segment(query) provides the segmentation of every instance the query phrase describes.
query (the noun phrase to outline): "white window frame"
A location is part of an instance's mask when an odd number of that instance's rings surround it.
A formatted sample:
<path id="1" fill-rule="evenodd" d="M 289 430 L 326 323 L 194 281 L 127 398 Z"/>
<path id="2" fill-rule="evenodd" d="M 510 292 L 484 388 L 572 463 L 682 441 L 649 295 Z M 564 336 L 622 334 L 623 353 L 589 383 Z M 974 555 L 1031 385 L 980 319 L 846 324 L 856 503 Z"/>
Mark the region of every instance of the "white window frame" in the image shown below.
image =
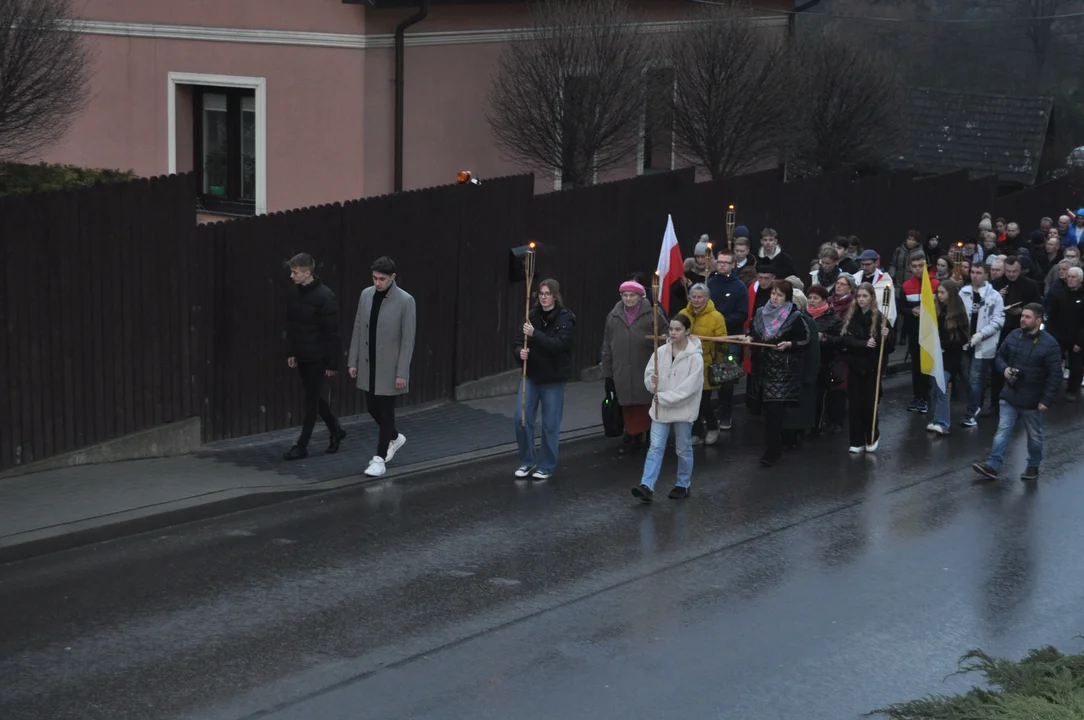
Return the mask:
<path id="1" fill-rule="evenodd" d="M 267 214 L 267 78 L 178 72 L 169 72 L 167 80 L 167 136 L 168 172 L 174 175 L 177 171 L 177 142 L 176 99 L 177 85 L 193 85 L 253 89 L 255 97 L 255 146 L 256 166 L 255 189 L 255 215 Z"/>

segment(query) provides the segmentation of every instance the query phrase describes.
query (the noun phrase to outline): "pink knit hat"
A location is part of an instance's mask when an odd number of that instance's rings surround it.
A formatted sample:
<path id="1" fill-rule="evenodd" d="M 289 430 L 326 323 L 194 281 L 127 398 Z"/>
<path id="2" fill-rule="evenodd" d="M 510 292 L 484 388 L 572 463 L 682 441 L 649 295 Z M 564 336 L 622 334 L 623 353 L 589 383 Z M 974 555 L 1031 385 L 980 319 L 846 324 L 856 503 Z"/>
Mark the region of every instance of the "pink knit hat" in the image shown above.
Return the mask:
<path id="1" fill-rule="evenodd" d="M 646 291 L 643 285 L 635 281 L 630 280 L 621 284 L 620 289 L 620 293 L 635 292 L 642 296 L 646 296 Z"/>

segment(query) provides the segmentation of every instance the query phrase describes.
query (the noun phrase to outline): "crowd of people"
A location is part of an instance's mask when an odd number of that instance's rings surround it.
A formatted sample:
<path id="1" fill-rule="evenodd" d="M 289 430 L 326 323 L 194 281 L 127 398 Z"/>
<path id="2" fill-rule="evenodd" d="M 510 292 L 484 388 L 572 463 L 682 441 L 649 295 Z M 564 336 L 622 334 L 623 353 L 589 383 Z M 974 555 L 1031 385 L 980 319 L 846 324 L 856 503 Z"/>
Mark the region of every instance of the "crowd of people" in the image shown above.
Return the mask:
<path id="1" fill-rule="evenodd" d="M 642 478 L 631 494 L 651 502 L 666 448 L 672 443 L 678 458 L 678 478 L 668 497 L 680 500 L 690 495 L 695 445 L 714 445 L 732 425 L 736 379 L 746 374 L 746 408 L 766 425 L 762 466 L 772 467 L 809 437 L 847 435 L 851 454 L 877 453 L 880 443 L 875 410 L 888 354 L 905 342 L 912 365 L 909 412 L 931 415 L 926 428 L 935 438 L 952 432 L 951 401 L 957 395 L 967 403 L 957 425 L 971 429 L 988 417 L 999 425 L 989 458 L 973 466 L 983 476 L 996 479 L 1013 427 L 1019 420 L 1029 435 L 1026 480 L 1036 480 L 1042 459 L 1042 414 L 1058 399 L 1076 403 L 1084 377 L 1084 276 L 1078 248 L 1084 235 L 1084 209 L 1057 219 L 1043 218 L 1035 231 L 1024 237 L 1017 223 L 982 216 L 974 236 L 960 243 L 943 243 L 938 235 L 910 231 L 886 263 L 856 237 L 838 237 L 821 246 L 808 271 L 801 271 L 772 228 L 762 229 L 755 252 L 748 228 L 736 226 L 730 244 L 703 236 L 684 266 L 684 276 L 670 291 L 670 313 L 652 302 L 647 275 L 636 273 L 619 287 L 619 300 L 606 317 L 601 362 L 607 393 L 621 406 L 625 425 L 620 454 L 646 453 Z M 534 348 L 523 350 L 521 336 L 516 343 L 516 358 L 527 359 L 527 422 L 515 421 L 522 455 L 517 477 L 549 478 L 556 466 L 556 444 L 575 317 L 562 307 L 558 285 L 549 279 L 523 331 Z M 923 276 L 928 273 L 935 304 L 944 383 L 924 373 L 919 361 Z M 543 442 L 540 460 L 533 455 L 533 405 L 542 405 Z M 557 395 L 547 396 L 545 385 L 562 388 Z M 656 326 L 661 344 L 654 354 Z"/>

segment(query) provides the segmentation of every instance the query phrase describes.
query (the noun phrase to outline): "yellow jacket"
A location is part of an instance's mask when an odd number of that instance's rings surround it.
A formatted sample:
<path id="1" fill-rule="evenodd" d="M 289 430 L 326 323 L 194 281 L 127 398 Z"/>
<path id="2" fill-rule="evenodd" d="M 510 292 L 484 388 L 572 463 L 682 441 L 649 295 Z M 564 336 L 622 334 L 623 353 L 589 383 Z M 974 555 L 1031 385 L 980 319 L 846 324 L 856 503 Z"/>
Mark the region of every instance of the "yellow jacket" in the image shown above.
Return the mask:
<path id="1" fill-rule="evenodd" d="M 691 335 L 713 337 L 724 336 L 728 334 L 724 317 L 715 308 L 713 301 L 709 299 L 705 307 L 697 314 L 690 303 L 679 313 L 686 316 L 691 320 Z M 704 390 L 713 390 L 719 387 L 708 385 L 708 368 L 716 358 L 716 353 L 722 351 L 717 349 L 717 343 L 711 342 L 702 342 L 704 365 Z"/>

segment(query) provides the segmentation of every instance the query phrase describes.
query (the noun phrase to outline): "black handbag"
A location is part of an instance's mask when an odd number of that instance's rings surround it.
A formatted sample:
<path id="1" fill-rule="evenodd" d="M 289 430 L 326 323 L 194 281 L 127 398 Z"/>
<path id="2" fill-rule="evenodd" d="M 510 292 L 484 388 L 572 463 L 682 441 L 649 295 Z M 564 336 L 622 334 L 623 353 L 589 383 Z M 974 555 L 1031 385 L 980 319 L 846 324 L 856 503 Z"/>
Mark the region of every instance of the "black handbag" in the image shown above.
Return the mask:
<path id="1" fill-rule="evenodd" d="M 744 366 L 729 356 L 727 345 L 717 345 L 713 363 L 708 366 L 707 374 L 708 384 L 714 386 L 738 382 L 744 375 Z"/>
<path id="2" fill-rule="evenodd" d="M 611 392 L 606 394 L 602 402 L 601 409 L 602 422 L 604 429 L 604 433 L 606 437 L 621 437 L 624 433 L 624 425 L 622 409 L 617 399 L 615 394 Z"/>

